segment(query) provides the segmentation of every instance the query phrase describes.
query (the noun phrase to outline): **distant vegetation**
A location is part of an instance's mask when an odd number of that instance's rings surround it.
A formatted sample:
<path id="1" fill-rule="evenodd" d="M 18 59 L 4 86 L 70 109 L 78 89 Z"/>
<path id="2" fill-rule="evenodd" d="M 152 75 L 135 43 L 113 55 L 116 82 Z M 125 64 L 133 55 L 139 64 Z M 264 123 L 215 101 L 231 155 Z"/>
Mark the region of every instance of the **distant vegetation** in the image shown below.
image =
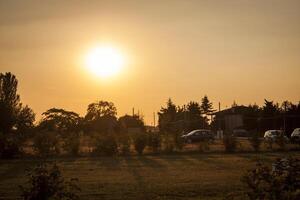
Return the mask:
<path id="1" fill-rule="evenodd" d="M 164 152 L 169 153 L 182 151 L 184 147 L 184 142 L 181 137 L 181 135 L 195 129 L 208 129 L 217 130 L 218 126 L 223 123 L 210 115 L 215 111 L 212 104 L 206 95 L 202 98 L 201 102 L 191 101 L 182 106 L 175 105 L 171 99 L 167 101 L 166 105 L 162 107 L 158 113 L 158 129 L 150 128 L 145 125 L 142 117 L 138 115 L 125 115 L 117 118 L 117 109 L 113 102 L 103 101 L 96 101 L 87 105 L 87 112 L 85 116 L 81 116 L 75 112 L 66 110 L 61 108 L 50 108 L 42 114 L 42 119 L 35 125 L 35 115 L 32 109 L 28 106 L 22 104 L 17 91 L 18 86 L 18 82 L 15 76 L 10 73 L 1 74 L 0 75 L 0 158 L 10 158 L 27 154 L 35 155 L 43 157 L 54 156 L 62 154 L 75 155 L 79 155 L 83 151 L 91 155 L 100 156 L 129 155 L 134 151 L 140 155 L 147 151 L 155 154 Z M 282 127 L 284 118 L 286 129 L 291 131 L 293 127 L 300 126 L 300 103 L 296 105 L 286 101 L 281 105 L 265 100 L 264 106 L 260 107 L 256 105 L 249 105 L 247 111 L 245 119 L 245 128 L 249 130 L 255 130 L 255 134 L 250 139 L 250 143 L 255 151 L 260 151 L 261 140 L 258 135 L 267 129 L 278 129 Z M 230 133 L 226 133 L 223 144 L 226 151 L 231 152 L 237 151 L 239 146 L 234 136 Z M 203 142 L 198 147 L 199 151 L 208 151 L 210 147 L 208 143 Z M 276 143 L 282 150 L 286 149 L 285 142 L 277 140 Z"/>

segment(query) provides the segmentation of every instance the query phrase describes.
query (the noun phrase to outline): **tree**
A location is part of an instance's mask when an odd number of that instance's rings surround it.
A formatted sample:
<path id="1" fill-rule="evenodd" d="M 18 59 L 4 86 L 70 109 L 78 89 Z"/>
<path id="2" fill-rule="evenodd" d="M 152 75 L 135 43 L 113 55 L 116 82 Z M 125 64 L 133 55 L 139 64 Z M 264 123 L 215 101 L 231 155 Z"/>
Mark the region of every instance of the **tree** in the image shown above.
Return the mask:
<path id="1" fill-rule="evenodd" d="M 6 135 L 14 130 L 22 131 L 27 128 L 32 128 L 35 116 L 32 110 L 27 106 L 23 107 L 21 102 L 20 97 L 17 93 L 18 82 L 15 76 L 9 72 L 4 74 L 0 73 L 0 132 Z"/>
<path id="2" fill-rule="evenodd" d="M 112 102 L 102 101 L 97 101 L 99 102 L 92 103 L 88 105 L 87 113 L 84 120 L 85 121 L 86 129 L 89 131 L 93 131 L 102 133 L 105 132 L 115 132 L 117 128 L 117 124 L 118 125 L 116 116 L 117 114 L 117 110 L 113 103 Z"/>
<path id="3" fill-rule="evenodd" d="M 40 128 L 45 129 L 51 131 L 57 131 L 61 133 L 64 132 L 69 132 L 78 131 L 81 120 L 80 116 L 76 113 L 71 111 L 67 111 L 63 109 L 51 108 L 42 114 L 43 118 L 39 126 Z"/>
<path id="4" fill-rule="evenodd" d="M 175 104 L 174 104 L 170 98 L 169 98 L 167 102 L 167 106 L 166 107 L 162 107 L 158 113 L 159 118 L 158 121 L 159 125 L 159 129 L 164 132 L 170 132 L 174 131 L 176 125 L 177 117 L 177 108 Z"/>
<path id="5" fill-rule="evenodd" d="M 261 127 L 263 130 L 264 131 L 270 129 L 277 129 L 282 128 L 282 123 L 280 115 L 280 110 L 278 104 L 273 103 L 273 101 L 269 101 L 265 99 L 265 103 L 262 109 L 262 114 Z"/>
<path id="6" fill-rule="evenodd" d="M 192 130 L 206 127 L 208 125 L 204 118 L 203 119 L 201 108 L 198 102 L 191 101 L 187 104 L 186 108 L 185 113 L 186 111 L 186 118 L 185 120 L 187 124 L 186 131 L 188 131 Z"/>
<path id="7" fill-rule="evenodd" d="M 85 119 L 89 121 L 96 120 L 104 116 L 107 116 L 116 117 L 117 113 L 117 109 L 116 108 L 112 102 L 102 101 L 97 101 L 99 102 L 92 103 L 88 105 L 87 113 Z"/>
<path id="8" fill-rule="evenodd" d="M 23 141 L 25 133 L 32 129 L 35 116 L 32 110 L 27 106 L 23 106 L 20 100 L 20 96 L 17 94 L 17 90 L 18 82 L 16 78 L 13 74 L 9 73 L 4 74 L 0 73 L 0 145 L 0 157 L 10 158 L 14 156 L 21 151 L 21 145 Z"/>
<path id="9" fill-rule="evenodd" d="M 202 112 L 206 115 L 210 114 L 216 110 L 213 110 L 213 105 L 209 100 L 207 96 L 206 95 L 202 98 L 201 102 L 201 106 L 200 106 L 202 110 Z"/>
<path id="10" fill-rule="evenodd" d="M 200 106 L 203 113 L 204 114 L 205 114 L 204 120 L 206 124 L 208 124 L 208 120 L 209 121 L 207 117 L 207 115 L 208 115 L 215 111 L 214 109 L 213 111 L 213 105 L 209 100 L 206 94 L 202 99 L 201 102 L 201 106 Z M 205 124 L 202 125 L 205 126 Z"/>

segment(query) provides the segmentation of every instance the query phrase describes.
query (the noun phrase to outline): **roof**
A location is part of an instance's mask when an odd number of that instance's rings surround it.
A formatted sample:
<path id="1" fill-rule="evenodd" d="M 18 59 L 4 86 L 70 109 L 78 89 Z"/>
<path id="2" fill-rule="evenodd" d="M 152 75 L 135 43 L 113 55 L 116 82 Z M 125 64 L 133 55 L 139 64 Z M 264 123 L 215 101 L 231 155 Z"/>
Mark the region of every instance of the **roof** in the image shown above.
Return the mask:
<path id="1" fill-rule="evenodd" d="M 215 112 L 214 111 L 213 115 L 223 115 L 238 114 L 242 114 L 248 109 L 250 108 L 246 106 L 241 105 L 243 106 L 235 106 L 221 111 Z"/>

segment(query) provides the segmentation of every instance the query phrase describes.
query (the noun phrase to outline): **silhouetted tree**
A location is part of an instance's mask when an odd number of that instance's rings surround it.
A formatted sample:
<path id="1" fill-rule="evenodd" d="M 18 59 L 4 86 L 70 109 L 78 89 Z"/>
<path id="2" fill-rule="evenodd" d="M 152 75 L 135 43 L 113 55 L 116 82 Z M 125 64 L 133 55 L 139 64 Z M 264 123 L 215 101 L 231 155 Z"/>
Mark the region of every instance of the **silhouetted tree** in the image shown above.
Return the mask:
<path id="1" fill-rule="evenodd" d="M 262 108 L 262 112 L 261 127 L 263 130 L 263 131 L 271 129 L 278 129 L 282 128 L 282 121 L 280 116 L 280 112 L 278 104 L 274 104 L 273 101 L 269 101 L 265 99 L 265 103 L 263 107 Z"/>
<path id="2" fill-rule="evenodd" d="M 17 93 L 18 82 L 16 78 L 13 74 L 9 73 L 2 74 L 1 72 L 0 77 L 0 131 L 4 134 L 8 134 L 14 130 L 18 130 L 20 131 L 32 127 L 34 122 L 35 116 L 32 110 L 27 106 L 23 107 L 21 102 L 20 97 Z"/>
<path id="3" fill-rule="evenodd" d="M 75 132 L 79 131 L 81 119 L 79 115 L 79 114 L 76 113 L 71 111 L 67 111 L 63 109 L 51 108 L 42 114 L 43 118 L 39 126 L 41 129 L 45 129 L 51 131 L 57 131 L 61 133 L 66 132 Z"/>
<path id="4" fill-rule="evenodd" d="M 207 96 L 206 95 L 202 98 L 201 102 L 201 106 L 200 106 L 202 110 L 203 113 L 207 115 L 212 113 L 213 111 L 214 113 L 213 105 L 209 100 Z"/>
<path id="5" fill-rule="evenodd" d="M 4 157 L 9 158 L 14 156 L 21 151 L 21 148 L 24 137 L 29 129 L 33 128 L 33 124 L 35 116 L 32 110 L 27 106 L 23 106 L 20 100 L 20 96 L 17 94 L 17 90 L 18 82 L 16 78 L 13 74 L 9 73 L 2 74 L 1 72 L 0 77 L 0 157 Z"/>
<path id="6" fill-rule="evenodd" d="M 207 121 L 203 118 L 201 108 L 198 102 L 191 101 L 187 104 L 186 109 L 186 117 L 185 122 L 186 120 L 188 125 L 186 131 L 190 131 L 195 129 L 204 128 L 208 126 Z"/>
<path id="7" fill-rule="evenodd" d="M 167 102 L 167 103 L 166 107 L 162 107 L 158 113 L 159 119 L 158 118 L 159 127 L 160 131 L 165 132 L 171 132 L 175 131 L 176 127 L 177 108 L 170 98 L 169 98 Z"/>
<path id="8" fill-rule="evenodd" d="M 107 116 L 116 117 L 117 113 L 117 109 L 116 108 L 112 102 L 102 101 L 97 101 L 99 102 L 92 103 L 88 105 L 87 113 L 85 117 L 85 119 L 89 121 L 96 120 L 104 116 Z"/>
<path id="9" fill-rule="evenodd" d="M 209 121 L 207 116 L 214 112 L 215 110 L 213 109 L 213 105 L 209 100 L 206 94 L 202 99 L 201 102 L 201 106 L 200 106 L 202 111 L 204 115 L 204 119 L 206 123 L 207 124 L 208 124 L 208 120 Z M 202 125 L 205 126 L 205 125 L 206 124 Z"/>
<path id="10" fill-rule="evenodd" d="M 117 110 L 113 103 L 112 102 L 102 101 L 97 101 L 99 102 L 92 103 L 88 105 L 87 113 L 84 120 L 88 131 L 94 131 L 102 133 L 105 132 L 112 132 L 116 131 L 118 125 L 116 116 L 117 114 Z"/>

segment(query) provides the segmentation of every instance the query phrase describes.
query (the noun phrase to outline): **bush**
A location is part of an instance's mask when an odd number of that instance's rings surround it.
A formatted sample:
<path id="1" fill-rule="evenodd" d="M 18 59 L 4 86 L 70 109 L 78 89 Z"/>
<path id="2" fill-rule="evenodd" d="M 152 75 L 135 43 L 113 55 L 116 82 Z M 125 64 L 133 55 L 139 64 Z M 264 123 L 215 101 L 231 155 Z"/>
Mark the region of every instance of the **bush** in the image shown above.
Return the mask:
<path id="1" fill-rule="evenodd" d="M 209 149 L 209 141 L 207 140 L 202 140 L 204 141 L 200 141 L 198 145 L 199 151 L 202 152 L 210 150 Z"/>
<path id="2" fill-rule="evenodd" d="M 255 133 L 253 133 L 250 139 L 250 143 L 252 147 L 254 150 L 254 151 L 258 152 L 260 148 L 261 141 L 259 137 L 259 135 L 256 131 Z"/>
<path id="3" fill-rule="evenodd" d="M 287 138 L 282 134 L 281 134 L 276 138 L 275 142 L 279 147 L 281 150 L 285 150 L 287 141 Z"/>
<path id="4" fill-rule="evenodd" d="M 184 141 L 182 137 L 181 138 L 181 134 L 177 133 L 174 135 L 174 144 L 176 149 L 180 151 L 182 150 L 184 145 Z"/>
<path id="5" fill-rule="evenodd" d="M 130 149 L 131 143 L 130 136 L 129 138 L 128 134 L 123 134 L 119 136 L 119 140 L 120 152 L 122 155 L 129 155 L 130 153 Z"/>
<path id="6" fill-rule="evenodd" d="M 267 149 L 272 150 L 273 148 L 273 142 L 274 144 L 273 139 L 265 139 L 265 141 L 264 142 L 267 148 Z"/>
<path id="7" fill-rule="evenodd" d="M 279 159 L 273 164 L 272 168 L 266 166 L 258 163 L 255 169 L 250 170 L 242 177 L 242 181 L 246 187 L 246 194 L 250 200 L 264 199 L 281 200 L 286 199 L 291 200 L 295 200 L 300 199 L 300 159 L 289 158 L 287 159 Z"/>
<path id="8" fill-rule="evenodd" d="M 139 155 L 142 155 L 145 148 L 147 144 L 147 135 L 144 133 L 137 133 L 139 134 L 135 134 L 133 138 L 134 147 L 136 151 Z"/>
<path id="9" fill-rule="evenodd" d="M 159 151 L 161 148 L 161 137 L 159 133 L 148 133 L 148 145 L 151 149 L 153 153 L 155 153 L 159 152 Z"/>
<path id="10" fill-rule="evenodd" d="M 63 143 L 63 148 L 68 154 L 73 155 L 77 155 L 79 154 L 80 146 L 80 139 L 79 134 L 72 133 L 70 134 L 64 138 Z"/>
<path id="11" fill-rule="evenodd" d="M 225 149 L 226 152 L 234 152 L 236 150 L 237 146 L 237 141 L 235 136 L 231 134 L 228 134 L 228 133 L 224 135 L 223 142 Z"/>
<path id="12" fill-rule="evenodd" d="M 115 135 L 109 134 L 100 134 L 102 135 L 98 135 L 94 136 L 95 146 L 94 150 L 93 148 L 93 153 L 96 155 L 112 156 L 117 154 L 118 150 L 118 147 L 117 142 L 114 136 Z"/>
<path id="13" fill-rule="evenodd" d="M 174 152 L 175 146 L 174 137 L 173 137 L 170 135 L 166 134 L 165 136 L 164 134 L 163 141 L 163 149 L 166 153 L 170 153 Z"/>
<path id="14" fill-rule="evenodd" d="M 60 153 L 60 150 L 58 137 L 56 132 L 46 131 L 39 131 L 41 132 L 37 132 L 37 133 L 33 139 L 33 148 L 36 153 L 41 156 L 47 156 L 56 155 Z"/>
<path id="15" fill-rule="evenodd" d="M 13 158 L 20 154 L 21 154 L 21 148 L 22 144 L 21 139 L 17 137 L 18 136 L 12 134 L 6 135 L 0 133 L 0 158 L 4 158 L 8 159 L 9 158 Z"/>
<path id="16" fill-rule="evenodd" d="M 78 179 L 72 179 L 69 181 L 65 181 L 58 166 L 55 164 L 51 167 L 49 167 L 45 164 L 41 164 L 33 170 L 28 172 L 27 177 L 28 177 L 27 186 L 20 186 L 21 193 L 21 197 L 25 200 L 46 200 L 50 199 L 57 200 L 77 200 L 80 198 L 77 194 L 80 190 L 77 184 Z"/>

